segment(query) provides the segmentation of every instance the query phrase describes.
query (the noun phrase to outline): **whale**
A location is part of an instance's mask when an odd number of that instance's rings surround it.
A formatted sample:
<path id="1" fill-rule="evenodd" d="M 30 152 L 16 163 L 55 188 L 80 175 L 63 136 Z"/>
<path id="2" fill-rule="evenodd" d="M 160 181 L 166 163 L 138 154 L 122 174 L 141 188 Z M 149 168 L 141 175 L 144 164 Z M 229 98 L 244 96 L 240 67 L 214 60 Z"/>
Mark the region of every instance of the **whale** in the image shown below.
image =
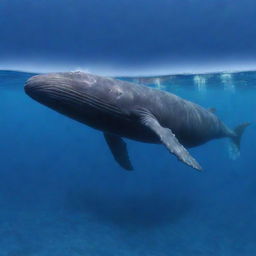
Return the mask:
<path id="1" fill-rule="evenodd" d="M 233 130 L 226 125 L 217 117 L 212 109 L 207 109 L 197 104 L 182 98 L 169 92 L 117 79 L 81 72 L 60 72 L 58 73 L 40 74 L 32 77 L 27 80 L 24 87 L 25 93 L 38 102 L 58 112 L 95 129 L 102 131 L 107 144 L 114 158 L 118 164 L 126 170 L 133 170 L 133 166 L 129 157 L 127 146 L 124 138 L 126 138 L 146 143 L 163 144 L 171 154 L 177 157 L 178 160 L 195 169 L 200 171 L 203 169 L 197 160 L 189 153 L 188 148 L 195 147 L 214 139 L 229 138 L 238 151 L 240 148 L 241 137 L 245 129 L 250 123 L 246 122 L 239 125 Z"/>

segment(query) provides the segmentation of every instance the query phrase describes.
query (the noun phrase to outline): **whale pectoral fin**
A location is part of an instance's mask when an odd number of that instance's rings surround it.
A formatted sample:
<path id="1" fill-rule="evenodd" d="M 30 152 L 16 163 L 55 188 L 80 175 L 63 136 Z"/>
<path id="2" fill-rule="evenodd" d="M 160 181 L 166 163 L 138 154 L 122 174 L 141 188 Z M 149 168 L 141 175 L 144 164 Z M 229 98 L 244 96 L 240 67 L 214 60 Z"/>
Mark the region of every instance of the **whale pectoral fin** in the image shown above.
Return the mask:
<path id="1" fill-rule="evenodd" d="M 133 170 L 132 164 L 131 164 L 127 150 L 126 144 L 121 137 L 112 134 L 106 133 L 104 133 L 104 136 L 107 143 L 115 159 L 119 164 L 122 167 L 127 170 Z"/>
<path id="2" fill-rule="evenodd" d="M 148 113 L 149 114 L 144 113 L 141 118 L 142 121 L 144 125 L 151 129 L 153 132 L 157 134 L 161 142 L 166 146 L 169 151 L 173 154 L 181 161 L 197 170 L 202 170 L 202 168 L 199 164 L 190 154 L 179 142 L 171 130 L 172 129 L 162 127 L 156 118 Z"/>

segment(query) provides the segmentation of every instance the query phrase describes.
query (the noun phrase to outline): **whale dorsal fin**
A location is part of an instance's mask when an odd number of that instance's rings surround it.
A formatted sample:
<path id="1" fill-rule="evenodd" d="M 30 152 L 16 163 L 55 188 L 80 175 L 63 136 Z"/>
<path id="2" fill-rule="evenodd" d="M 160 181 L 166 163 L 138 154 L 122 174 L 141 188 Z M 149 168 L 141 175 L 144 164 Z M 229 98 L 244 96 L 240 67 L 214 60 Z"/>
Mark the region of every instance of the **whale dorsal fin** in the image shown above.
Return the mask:
<path id="1" fill-rule="evenodd" d="M 171 153 L 175 155 L 179 160 L 195 169 L 200 170 L 201 172 L 202 168 L 199 164 L 190 154 L 180 143 L 173 133 L 169 128 L 162 127 L 158 121 L 150 112 L 146 110 L 143 110 L 138 112 L 140 116 L 141 120 L 142 123 L 149 128 L 158 136 L 160 140 L 166 147 L 169 151 Z"/>
<path id="2" fill-rule="evenodd" d="M 216 108 L 212 107 L 207 109 L 209 110 L 208 111 L 212 113 L 215 113 L 216 112 Z"/>
<path id="3" fill-rule="evenodd" d="M 121 137 L 108 133 L 104 133 L 104 136 L 107 143 L 115 159 L 119 164 L 122 167 L 127 170 L 133 170 L 132 164 L 131 164 L 127 150 L 126 144 Z"/>

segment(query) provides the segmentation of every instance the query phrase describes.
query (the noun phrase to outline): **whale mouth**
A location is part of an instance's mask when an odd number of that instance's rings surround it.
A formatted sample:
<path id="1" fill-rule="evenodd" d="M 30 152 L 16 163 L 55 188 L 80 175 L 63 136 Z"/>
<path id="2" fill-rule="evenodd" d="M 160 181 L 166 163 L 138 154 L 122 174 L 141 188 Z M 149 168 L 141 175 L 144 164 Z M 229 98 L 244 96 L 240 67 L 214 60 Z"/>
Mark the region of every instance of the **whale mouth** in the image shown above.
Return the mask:
<path id="1" fill-rule="evenodd" d="M 24 89 L 27 95 L 28 95 L 36 100 L 37 100 L 37 96 L 39 96 L 41 91 L 42 93 L 43 91 L 43 89 L 46 85 L 46 80 L 45 80 L 43 75 L 36 75 L 27 80 L 25 84 Z"/>

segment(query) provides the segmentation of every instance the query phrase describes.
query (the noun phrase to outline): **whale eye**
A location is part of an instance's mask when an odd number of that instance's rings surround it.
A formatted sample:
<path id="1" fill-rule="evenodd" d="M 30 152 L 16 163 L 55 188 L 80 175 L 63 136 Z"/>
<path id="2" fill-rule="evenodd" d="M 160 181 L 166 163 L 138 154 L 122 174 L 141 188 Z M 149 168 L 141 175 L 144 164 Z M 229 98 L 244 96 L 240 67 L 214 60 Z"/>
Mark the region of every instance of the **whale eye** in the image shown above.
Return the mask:
<path id="1" fill-rule="evenodd" d="M 116 93 L 117 99 L 118 99 L 123 95 L 123 91 L 119 88 L 117 88 Z"/>
<path id="2" fill-rule="evenodd" d="M 121 88 L 114 86 L 116 87 L 111 87 L 113 88 L 109 89 L 109 91 L 112 95 L 117 97 L 118 100 L 123 94 L 123 90 L 122 92 Z"/>

